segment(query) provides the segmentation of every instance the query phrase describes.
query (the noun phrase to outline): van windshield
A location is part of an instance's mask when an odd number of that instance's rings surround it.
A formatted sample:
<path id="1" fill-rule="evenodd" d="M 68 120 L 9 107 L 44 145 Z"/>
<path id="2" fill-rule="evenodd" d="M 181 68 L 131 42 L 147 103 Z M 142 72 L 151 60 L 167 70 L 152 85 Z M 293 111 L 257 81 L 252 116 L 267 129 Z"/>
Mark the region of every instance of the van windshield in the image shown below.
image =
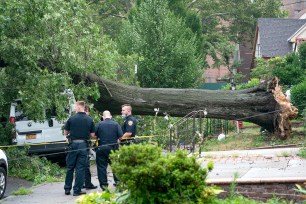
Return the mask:
<path id="1" fill-rule="evenodd" d="M 18 102 L 16 107 L 15 108 L 15 120 L 18 121 L 23 121 L 30 120 L 23 112 L 21 109 L 21 104 L 22 103 Z"/>

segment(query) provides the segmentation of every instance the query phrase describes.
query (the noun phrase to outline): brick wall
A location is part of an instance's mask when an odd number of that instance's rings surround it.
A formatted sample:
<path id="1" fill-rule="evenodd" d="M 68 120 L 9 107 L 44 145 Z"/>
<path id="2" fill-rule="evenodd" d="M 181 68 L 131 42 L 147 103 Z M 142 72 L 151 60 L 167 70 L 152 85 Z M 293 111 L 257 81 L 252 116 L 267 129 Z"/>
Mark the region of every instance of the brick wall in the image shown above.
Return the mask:
<path id="1" fill-rule="evenodd" d="M 237 184 L 236 189 L 235 187 L 235 192 L 240 194 L 248 198 L 260 201 L 265 201 L 273 197 L 282 198 L 288 201 L 293 201 L 296 203 L 306 203 L 306 195 L 300 194 L 301 193 L 295 191 L 296 187 L 295 184 L 298 184 L 304 187 L 304 189 L 306 188 L 306 184 L 304 183 L 259 183 L 257 184 Z M 228 196 L 230 184 L 218 184 L 217 186 L 221 187 L 222 189 L 226 191 L 226 192 L 220 194 L 219 196 L 220 198 L 224 198 Z"/>

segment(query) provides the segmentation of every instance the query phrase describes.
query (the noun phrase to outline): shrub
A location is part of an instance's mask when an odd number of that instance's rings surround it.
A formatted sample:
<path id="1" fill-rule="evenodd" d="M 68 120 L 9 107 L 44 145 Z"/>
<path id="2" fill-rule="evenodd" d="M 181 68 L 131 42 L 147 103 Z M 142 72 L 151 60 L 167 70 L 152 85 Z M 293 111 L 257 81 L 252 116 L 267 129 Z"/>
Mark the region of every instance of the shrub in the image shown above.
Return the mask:
<path id="1" fill-rule="evenodd" d="M 293 104 L 301 111 L 299 111 L 300 115 L 302 112 L 306 107 L 306 80 L 304 80 L 304 81 L 298 84 L 291 89 L 291 99 Z"/>
<path id="2" fill-rule="evenodd" d="M 65 175 L 63 168 L 62 170 L 57 164 L 49 162 L 45 157 L 41 158 L 34 156 L 28 156 L 28 147 L 22 148 L 11 147 L 5 150 L 8 158 L 9 168 L 10 175 L 16 177 L 25 179 L 34 182 L 34 185 L 48 181 L 55 181 L 62 180 L 62 176 Z"/>
<path id="3" fill-rule="evenodd" d="M 306 107 L 303 111 L 302 116 L 303 114 L 303 119 L 304 123 L 303 121 L 303 126 L 305 134 L 306 134 Z"/>
<path id="4" fill-rule="evenodd" d="M 0 145 L 6 145 L 11 144 L 11 136 L 13 128 L 13 124 L 7 123 L 1 123 L 0 126 Z"/>
<path id="5" fill-rule="evenodd" d="M 255 87 L 259 85 L 260 84 L 260 80 L 256 78 L 253 78 L 249 81 L 247 82 L 249 83 L 237 85 L 237 89 L 239 90 L 241 89 L 245 89 Z"/>
<path id="6" fill-rule="evenodd" d="M 199 203 L 208 203 L 214 199 L 217 191 L 215 188 L 210 188 L 206 186 L 205 181 L 207 174 L 207 169 L 203 169 L 196 161 L 195 156 L 188 157 L 186 152 L 179 150 L 174 155 L 170 154 L 162 154 L 161 148 L 151 145 L 144 145 L 140 144 L 136 145 L 124 146 L 118 151 L 111 154 L 112 168 L 115 173 L 121 182 L 122 186 L 128 190 L 129 193 L 125 203 Z M 209 170 L 213 169 L 211 164 L 210 164 Z"/>
<path id="7" fill-rule="evenodd" d="M 280 84 L 283 85 L 294 85 L 298 84 L 304 80 L 305 80 L 305 77 L 303 68 L 301 66 L 299 58 L 297 54 L 293 53 L 291 54 L 289 54 L 285 57 L 286 61 L 287 62 L 279 66 L 276 66 L 272 71 L 273 75 L 278 77 L 280 80 Z"/>
<path id="8" fill-rule="evenodd" d="M 252 79 L 248 81 L 248 82 L 244 84 L 240 84 L 236 85 L 236 89 L 239 90 L 243 89 L 252 88 L 258 86 L 260 84 L 260 80 L 257 78 L 252 78 Z M 229 83 L 227 83 L 226 86 L 223 87 L 222 90 L 230 90 L 231 84 Z"/>
<path id="9" fill-rule="evenodd" d="M 104 191 L 100 193 L 92 193 L 80 196 L 77 200 L 76 199 L 77 204 L 89 203 L 94 204 L 113 204 L 120 203 L 116 201 L 116 199 L 118 195 L 114 193 L 111 193 L 107 191 Z"/>

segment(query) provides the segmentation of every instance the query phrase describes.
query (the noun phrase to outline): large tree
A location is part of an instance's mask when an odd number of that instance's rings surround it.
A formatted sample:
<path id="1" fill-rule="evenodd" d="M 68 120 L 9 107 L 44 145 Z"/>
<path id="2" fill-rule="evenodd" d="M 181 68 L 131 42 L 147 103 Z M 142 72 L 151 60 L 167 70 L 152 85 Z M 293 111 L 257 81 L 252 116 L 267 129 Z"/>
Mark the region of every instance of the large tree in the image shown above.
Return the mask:
<path id="1" fill-rule="evenodd" d="M 100 97 L 97 87 L 94 83 L 86 86 L 84 79 L 74 83 L 75 76 L 84 76 L 89 73 L 94 73 L 112 79 L 117 79 L 117 72 L 122 70 L 123 65 L 119 68 L 118 63 L 122 60 L 117 51 L 115 43 L 103 34 L 102 30 L 95 22 L 93 17 L 96 16 L 85 0 L 76 0 L 72 1 L 60 0 L 25 0 L 21 1 L 0 1 L 0 58 L 1 64 L 0 78 L 1 93 L 0 101 L 2 112 L 8 110 L 2 107 L 10 103 L 13 99 L 20 98 L 24 99 L 24 108 L 27 114 L 32 118 L 41 119 L 44 117 L 42 109 L 56 107 L 58 113 L 64 118 L 63 111 L 67 102 L 63 96 L 59 95 L 65 87 L 73 89 L 77 98 L 85 99 L 89 96 L 96 98 Z M 121 77 L 124 79 L 129 77 Z"/>
<path id="2" fill-rule="evenodd" d="M 202 62 L 201 57 L 201 53 L 198 48 L 198 39 L 191 29 L 187 27 L 184 21 L 173 13 L 169 8 L 167 1 L 161 0 L 146 0 L 141 2 L 134 12 L 130 16 L 129 21 L 125 23 L 119 38 L 119 46 L 122 53 L 127 54 L 136 53 L 142 58 L 139 62 L 137 77 L 142 87 L 170 87 L 185 88 L 192 87 L 198 82 L 197 80 L 201 75 Z"/>
<path id="3" fill-rule="evenodd" d="M 110 81 L 100 76 L 106 76 L 110 79 L 117 79 L 118 63 L 122 57 L 116 52 L 116 44 L 103 34 L 92 18 L 92 12 L 85 0 L 68 1 L 64 0 L 25 0 L 21 1 L 0 1 L 0 58 L 1 64 L 0 78 L 1 92 L 0 103 L 1 107 L 9 103 L 14 98 L 21 97 L 24 101 L 26 114 L 32 118 L 43 119 L 43 109 L 56 106 L 58 113 L 64 114 L 65 100 L 59 93 L 65 88 L 72 88 L 76 95 L 77 99 L 90 99 L 100 111 L 108 109 L 115 113 L 119 111 L 121 103 L 132 103 L 135 114 L 152 114 L 155 107 L 174 116 L 182 116 L 191 111 L 207 108 L 209 118 L 240 119 L 256 123 L 284 138 L 290 136 L 290 126 L 289 119 L 295 117 L 295 109 L 284 100 L 282 93 L 275 80 L 256 88 L 242 91 L 208 91 L 192 89 L 165 89 L 161 88 L 155 89 L 133 87 Z M 181 20 L 176 20 L 179 26 L 173 28 L 185 28 Z M 167 11 L 164 17 L 169 21 L 172 14 Z M 180 46 L 192 49 L 184 44 L 178 44 L 175 51 L 179 50 Z M 186 60 L 191 56 L 177 55 Z M 166 42 L 176 44 L 170 40 Z M 165 11 L 162 6 L 160 11 Z M 167 26 L 170 22 L 164 22 Z M 174 36 L 164 34 L 169 37 Z M 176 80 L 172 78 L 168 80 Z"/>
<path id="4" fill-rule="evenodd" d="M 133 107 L 133 114 L 150 115 L 154 114 L 154 108 L 158 108 L 162 112 L 166 112 L 173 116 L 184 116 L 193 111 L 202 110 L 206 109 L 208 113 L 206 117 L 214 118 L 218 118 L 230 120 L 239 120 L 248 121 L 259 125 L 263 127 L 280 138 L 285 139 L 290 136 L 291 130 L 290 120 L 296 117 L 298 112 L 296 108 L 288 101 L 282 92 L 282 88 L 278 84 L 278 78 L 265 82 L 254 88 L 236 91 L 217 91 L 193 89 L 140 88 L 133 86 L 128 86 L 105 79 L 92 74 L 87 76 L 88 83 L 98 83 L 100 92 L 104 96 L 95 102 L 95 107 L 100 110 L 105 109 L 111 110 L 114 113 L 120 113 L 120 104 L 130 103 Z"/>

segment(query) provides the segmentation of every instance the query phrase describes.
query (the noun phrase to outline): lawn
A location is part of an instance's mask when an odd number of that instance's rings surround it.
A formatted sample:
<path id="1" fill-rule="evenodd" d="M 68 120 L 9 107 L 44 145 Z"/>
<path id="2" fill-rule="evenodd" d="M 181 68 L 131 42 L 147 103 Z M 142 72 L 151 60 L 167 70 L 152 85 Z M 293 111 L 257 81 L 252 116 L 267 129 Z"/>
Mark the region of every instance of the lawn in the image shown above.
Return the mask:
<path id="1" fill-rule="evenodd" d="M 204 143 L 203 150 L 206 151 L 218 151 L 235 150 L 250 149 L 275 146 L 282 145 L 293 145 L 306 146 L 306 140 L 305 131 L 303 127 L 293 127 L 292 136 L 286 140 L 282 140 L 278 139 L 273 136 L 269 135 L 261 135 L 259 126 L 253 128 L 248 128 L 242 129 L 240 133 L 230 132 L 226 138 L 220 141 L 217 140 L 217 137 L 210 138 Z"/>

